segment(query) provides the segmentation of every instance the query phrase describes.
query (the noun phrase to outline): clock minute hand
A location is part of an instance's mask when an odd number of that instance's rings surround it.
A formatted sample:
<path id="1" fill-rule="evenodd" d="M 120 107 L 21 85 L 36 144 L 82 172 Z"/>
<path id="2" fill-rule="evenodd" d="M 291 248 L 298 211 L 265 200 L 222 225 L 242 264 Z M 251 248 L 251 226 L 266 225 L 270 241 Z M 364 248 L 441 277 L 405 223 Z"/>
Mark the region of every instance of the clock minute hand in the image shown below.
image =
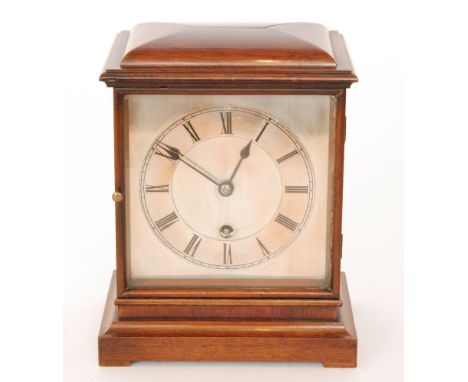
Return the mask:
<path id="1" fill-rule="evenodd" d="M 218 186 L 220 186 L 222 182 L 217 179 L 210 173 L 206 170 L 201 167 L 195 162 L 189 158 L 185 157 L 180 159 L 185 164 L 190 167 L 209 180 Z"/>
<path id="2" fill-rule="evenodd" d="M 250 153 L 250 148 L 253 140 L 250 140 L 248 144 L 241 149 L 240 154 L 240 158 L 229 180 L 231 183 L 238 170 L 243 160 L 249 157 Z"/>
<path id="3" fill-rule="evenodd" d="M 214 176 L 200 166 L 189 158 L 184 156 L 180 151 L 180 150 L 175 147 L 169 145 L 161 142 L 157 145 L 165 151 L 170 158 L 174 160 L 179 160 L 218 186 L 220 186 L 221 182 L 217 180 Z"/>

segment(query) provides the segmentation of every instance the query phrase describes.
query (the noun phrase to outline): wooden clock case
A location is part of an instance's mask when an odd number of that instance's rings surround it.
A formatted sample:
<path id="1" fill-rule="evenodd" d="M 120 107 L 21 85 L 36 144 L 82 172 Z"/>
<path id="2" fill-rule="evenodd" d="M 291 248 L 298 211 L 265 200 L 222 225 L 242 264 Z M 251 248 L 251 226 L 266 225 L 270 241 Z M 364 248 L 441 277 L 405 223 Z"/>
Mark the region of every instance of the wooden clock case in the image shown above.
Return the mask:
<path id="1" fill-rule="evenodd" d="M 317 24 L 298 23 L 263 26 L 189 26 L 176 24 L 148 23 L 117 35 L 100 79 L 114 90 L 114 119 L 116 218 L 116 248 L 117 266 L 112 278 L 99 335 L 99 365 L 104 366 L 128 366 L 134 361 L 297 361 L 320 362 L 327 367 L 356 367 L 357 342 L 345 276 L 340 271 L 342 248 L 341 232 L 344 146 L 346 133 L 345 105 L 347 88 L 357 81 L 342 36 Z M 127 285 L 125 189 L 126 132 L 124 98 L 128 94 L 246 94 L 250 95 L 293 94 L 312 94 L 336 96 L 336 120 L 334 146 L 333 198 L 331 247 L 331 285 L 329 289 L 307 288 L 191 288 L 174 286 L 169 288 L 131 288 Z"/>

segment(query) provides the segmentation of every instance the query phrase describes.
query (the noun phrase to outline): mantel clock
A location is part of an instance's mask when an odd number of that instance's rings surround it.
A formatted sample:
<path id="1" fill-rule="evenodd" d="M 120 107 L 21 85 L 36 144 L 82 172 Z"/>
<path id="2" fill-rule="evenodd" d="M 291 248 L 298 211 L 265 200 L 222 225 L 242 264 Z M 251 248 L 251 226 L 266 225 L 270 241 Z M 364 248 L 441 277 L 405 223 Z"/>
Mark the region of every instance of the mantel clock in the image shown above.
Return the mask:
<path id="1" fill-rule="evenodd" d="M 110 287 L 99 337 L 99 363 L 104 366 L 125 365 L 141 360 L 225 361 L 301 361 L 320 362 L 329 367 L 351 367 L 356 365 L 357 342 L 345 277 L 340 271 L 342 244 L 341 230 L 344 144 L 346 127 L 345 106 L 346 89 L 357 80 L 341 35 L 318 24 L 298 23 L 267 25 L 190 25 L 159 23 L 145 23 L 118 34 L 100 79 L 114 90 L 114 108 L 116 244 L 117 265 Z"/>

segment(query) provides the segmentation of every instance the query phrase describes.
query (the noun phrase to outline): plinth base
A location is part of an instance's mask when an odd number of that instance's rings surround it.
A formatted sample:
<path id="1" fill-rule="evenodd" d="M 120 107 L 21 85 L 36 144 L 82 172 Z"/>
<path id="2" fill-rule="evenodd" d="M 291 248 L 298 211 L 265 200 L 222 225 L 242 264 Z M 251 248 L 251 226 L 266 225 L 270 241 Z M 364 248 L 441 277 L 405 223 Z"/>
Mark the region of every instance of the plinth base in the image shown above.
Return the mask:
<path id="1" fill-rule="evenodd" d="M 180 321 L 126 321 L 118 320 L 114 303 L 116 295 L 115 274 L 112 278 L 98 339 L 99 351 L 99 365 L 104 366 L 130 366 L 133 361 L 232 361 L 319 362 L 326 367 L 355 367 L 357 360 L 357 341 L 345 274 L 341 273 L 341 298 L 344 305 L 340 308 L 338 321 L 298 322 Z"/>

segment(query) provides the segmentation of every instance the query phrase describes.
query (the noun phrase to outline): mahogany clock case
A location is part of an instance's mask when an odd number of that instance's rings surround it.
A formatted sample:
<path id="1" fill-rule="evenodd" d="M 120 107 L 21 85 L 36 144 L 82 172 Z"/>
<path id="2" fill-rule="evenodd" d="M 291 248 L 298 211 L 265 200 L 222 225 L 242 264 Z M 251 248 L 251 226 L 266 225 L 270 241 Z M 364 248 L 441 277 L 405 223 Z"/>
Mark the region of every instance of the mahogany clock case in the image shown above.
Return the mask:
<path id="1" fill-rule="evenodd" d="M 341 229 L 344 148 L 346 133 L 345 105 L 347 87 L 357 81 L 342 36 L 317 24 L 299 23 L 266 26 L 212 27 L 151 23 L 138 26 L 131 32 L 125 31 L 118 34 L 100 79 L 114 89 L 115 192 L 124 197 L 116 205 L 116 272 L 110 287 L 99 338 L 100 365 L 126 365 L 139 360 L 209 360 L 316 361 L 328 366 L 356 366 L 357 343 L 345 278 L 340 269 L 342 236 Z M 330 239 L 331 279 L 329 288 L 280 287 L 186 287 L 180 286 L 143 288 L 129 287 L 127 277 L 126 182 L 127 138 L 125 97 L 132 94 L 269 95 L 329 95 L 336 99 L 336 117 L 334 126 L 331 234 Z"/>

